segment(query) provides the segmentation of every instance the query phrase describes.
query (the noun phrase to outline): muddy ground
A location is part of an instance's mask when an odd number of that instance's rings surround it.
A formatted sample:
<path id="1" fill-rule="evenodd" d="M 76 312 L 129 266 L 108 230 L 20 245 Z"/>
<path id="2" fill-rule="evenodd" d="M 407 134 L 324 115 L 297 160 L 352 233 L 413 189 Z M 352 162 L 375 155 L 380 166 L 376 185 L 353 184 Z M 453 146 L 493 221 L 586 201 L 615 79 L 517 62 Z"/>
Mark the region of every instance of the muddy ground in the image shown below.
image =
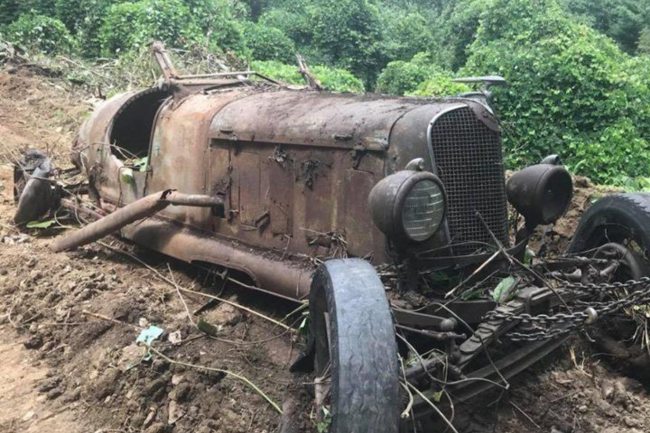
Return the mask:
<path id="1" fill-rule="evenodd" d="M 47 78 L 19 70 L 0 72 L 0 205 L 0 432 L 220 432 L 278 432 L 281 418 L 277 410 L 250 386 L 222 370 L 244 375 L 280 407 L 289 397 L 297 397 L 300 431 L 317 431 L 310 419 L 309 377 L 292 374 L 287 369 L 299 352 L 299 336 L 258 316 L 225 303 L 210 305 L 199 313 L 190 315 L 210 300 L 198 294 L 180 294 L 169 280 L 182 287 L 213 294 L 248 307 L 276 320 L 282 320 L 296 306 L 225 285 L 200 271 L 114 239 L 106 239 L 106 245 L 92 244 L 71 253 L 53 254 L 47 247 L 64 228 L 18 232 L 11 225 L 13 209 L 11 167 L 5 163 L 10 154 L 30 146 L 50 150 L 59 166 L 67 166 L 67 151 L 77 128 L 95 100 L 91 94 L 60 79 Z M 518 378 L 507 393 L 475 403 L 475 408 L 456 408 L 458 432 L 640 433 L 650 431 L 650 399 L 643 384 L 617 374 L 614 363 L 603 360 L 580 338 L 574 339 L 549 360 Z M 548 245 L 566 241 L 584 207 L 602 192 L 582 179 L 568 217 L 547 233 Z M 148 355 L 135 341 L 141 330 L 153 324 L 166 331 L 155 345 L 169 360 L 155 353 Z M 194 324 L 201 318 L 217 328 L 212 338 L 197 329 Z M 285 321 L 296 326 L 301 319 L 298 313 Z M 142 259 L 150 268 L 132 259 Z"/>

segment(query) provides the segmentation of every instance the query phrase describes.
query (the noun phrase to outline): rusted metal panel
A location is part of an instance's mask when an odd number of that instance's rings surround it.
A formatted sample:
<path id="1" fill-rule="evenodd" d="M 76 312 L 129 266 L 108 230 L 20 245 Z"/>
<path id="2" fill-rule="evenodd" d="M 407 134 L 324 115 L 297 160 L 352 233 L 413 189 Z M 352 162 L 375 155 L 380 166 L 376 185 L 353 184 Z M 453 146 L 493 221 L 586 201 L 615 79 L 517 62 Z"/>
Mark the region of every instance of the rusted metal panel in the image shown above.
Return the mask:
<path id="1" fill-rule="evenodd" d="M 192 194 L 210 194 L 209 185 L 212 180 L 208 178 L 210 149 L 208 134 L 209 126 L 215 114 L 225 105 L 245 95 L 240 89 L 228 92 L 213 94 L 193 94 L 180 101 L 166 106 L 160 111 L 153 134 L 149 164 L 151 168 L 148 176 L 146 190 L 151 192 L 161 190 L 172 186 L 185 193 Z M 167 217 L 198 228 L 209 229 L 211 218 L 209 210 L 194 208 L 168 208 L 162 214 Z"/>
<path id="2" fill-rule="evenodd" d="M 144 245 L 168 255 L 190 263 L 194 262 L 215 263 L 244 272 L 251 276 L 258 287 L 276 292 L 294 299 L 304 299 L 308 294 L 311 281 L 312 268 L 303 262 L 287 260 L 282 257 L 271 253 L 261 254 L 256 250 L 223 239 L 217 236 L 207 236 L 202 232 L 172 224 L 163 219 L 153 217 L 138 223 L 125 227 L 122 231 L 123 235 L 137 243 Z"/>
<path id="3" fill-rule="evenodd" d="M 278 162 L 275 158 L 266 159 L 264 170 L 268 175 L 269 180 L 267 190 L 270 215 L 270 228 L 273 235 L 285 235 L 290 236 L 293 232 L 293 225 L 294 199 L 293 195 L 294 189 L 294 173 L 293 161 L 287 160 Z"/>
<path id="4" fill-rule="evenodd" d="M 306 91 L 277 90 L 256 94 L 228 105 L 215 117 L 209 132 L 213 138 L 280 144 L 350 149 L 358 145 L 368 150 L 383 151 L 387 148 L 390 131 L 395 121 L 406 111 L 427 103 L 422 100 L 411 100 L 374 96 L 340 94 Z"/>

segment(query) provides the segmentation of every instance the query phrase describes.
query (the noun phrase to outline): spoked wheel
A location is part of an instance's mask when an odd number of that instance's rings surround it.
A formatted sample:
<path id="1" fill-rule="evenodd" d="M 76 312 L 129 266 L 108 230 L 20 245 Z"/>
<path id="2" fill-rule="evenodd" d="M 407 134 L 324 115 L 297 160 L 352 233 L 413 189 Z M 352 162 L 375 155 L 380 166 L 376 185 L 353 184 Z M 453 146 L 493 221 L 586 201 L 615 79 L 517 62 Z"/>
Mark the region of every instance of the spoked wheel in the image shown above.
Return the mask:
<path id="1" fill-rule="evenodd" d="M 328 433 L 398 433 L 400 407 L 398 354 L 394 328 L 390 310 L 383 285 L 373 267 L 362 259 L 339 259 L 326 262 L 315 273 L 310 292 L 310 315 L 311 331 L 315 341 L 315 399 L 322 425 L 328 425 Z"/>

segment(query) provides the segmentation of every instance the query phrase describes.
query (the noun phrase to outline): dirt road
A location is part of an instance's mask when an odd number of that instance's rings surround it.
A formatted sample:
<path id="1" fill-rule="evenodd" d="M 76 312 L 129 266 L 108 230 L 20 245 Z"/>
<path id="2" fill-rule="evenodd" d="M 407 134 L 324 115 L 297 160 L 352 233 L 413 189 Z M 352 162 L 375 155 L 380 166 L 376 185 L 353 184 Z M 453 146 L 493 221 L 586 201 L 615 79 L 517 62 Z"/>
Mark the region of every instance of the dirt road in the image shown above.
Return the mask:
<path id="1" fill-rule="evenodd" d="M 251 313 L 222 302 L 206 305 L 210 299 L 198 294 L 179 295 L 170 279 L 179 285 L 248 306 L 278 321 L 295 307 L 258 294 L 225 287 L 219 280 L 150 252 L 108 238 L 109 248 L 94 243 L 71 253 L 52 254 L 47 247 L 64 228 L 20 233 L 10 226 L 13 210 L 11 167 L 0 164 L 0 392 L 0 432 L 220 432 L 277 432 L 281 417 L 272 404 L 247 384 L 223 371 L 244 375 L 279 406 L 290 396 L 301 397 L 299 425 L 302 431 L 316 431 L 310 419 L 309 378 L 293 375 L 287 368 L 298 354 L 299 336 Z M 589 346 L 577 339 L 562 349 L 553 360 L 524 374 L 500 399 L 480 402 L 456 418 L 459 433 L 480 432 L 638 433 L 650 431 L 650 400 L 642 384 L 622 377 L 591 353 Z M 28 146 L 48 149 L 60 166 L 66 165 L 67 149 L 92 100 L 92 95 L 64 83 L 32 75 L 0 73 L 0 160 Z M 570 217 L 548 236 L 564 239 L 584 206 L 594 197 L 588 187 L 578 192 Z M 156 344 L 171 361 L 136 345 L 137 336 L 152 325 L 165 330 Z M 216 328 L 212 338 L 197 330 L 195 324 L 201 318 Z M 154 271 L 134 261 L 129 254 L 145 261 Z M 299 313 L 286 323 L 301 321 Z"/>

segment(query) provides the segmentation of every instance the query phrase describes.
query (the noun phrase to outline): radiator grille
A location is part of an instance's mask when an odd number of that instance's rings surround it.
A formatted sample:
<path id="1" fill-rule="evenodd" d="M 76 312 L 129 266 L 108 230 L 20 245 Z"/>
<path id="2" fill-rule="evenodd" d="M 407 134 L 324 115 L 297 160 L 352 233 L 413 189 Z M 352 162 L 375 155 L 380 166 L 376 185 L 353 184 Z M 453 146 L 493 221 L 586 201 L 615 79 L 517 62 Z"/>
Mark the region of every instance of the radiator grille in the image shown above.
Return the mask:
<path id="1" fill-rule="evenodd" d="M 434 160 L 439 176 L 446 188 L 448 199 L 448 221 L 452 244 L 456 244 L 452 251 L 459 255 L 470 254 L 481 248 L 481 244 L 494 244 L 492 237 L 485 227 L 487 225 L 494 235 L 505 245 L 507 244 L 507 208 L 505 190 L 503 159 L 499 134 L 485 126 L 467 106 L 443 114 L 436 120 L 431 129 Z M 477 212 L 481 215 L 486 224 L 481 222 Z"/>

